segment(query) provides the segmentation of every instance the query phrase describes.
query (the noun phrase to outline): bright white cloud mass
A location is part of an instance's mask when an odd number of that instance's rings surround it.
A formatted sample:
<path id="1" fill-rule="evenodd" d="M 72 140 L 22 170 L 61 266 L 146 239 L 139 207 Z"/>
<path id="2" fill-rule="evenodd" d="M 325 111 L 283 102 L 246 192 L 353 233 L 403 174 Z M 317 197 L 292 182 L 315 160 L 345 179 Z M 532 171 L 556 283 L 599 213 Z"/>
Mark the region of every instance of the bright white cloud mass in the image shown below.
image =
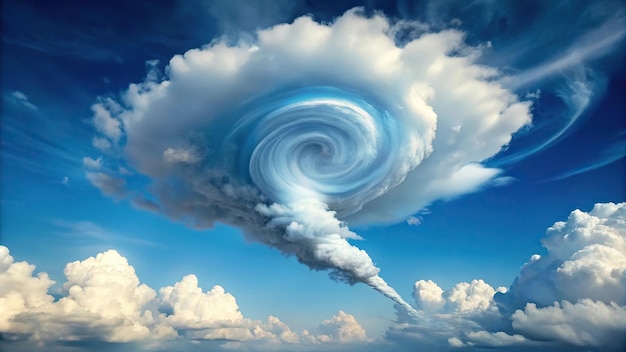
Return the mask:
<path id="1" fill-rule="evenodd" d="M 623 351 L 626 345 L 626 205 L 623 185 L 626 126 L 623 122 L 624 56 L 626 9 L 620 1 L 575 2 L 367 0 L 361 8 L 343 1 L 328 3 L 291 0 L 213 2 L 168 0 L 55 5 L 26 1 L 3 4 L 2 103 L 1 148 L 0 349 L 15 351 L 484 351 Z"/>
<path id="2" fill-rule="evenodd" d="M 397 340 L 410 339 L 417 343 L 440 345 L 446 341 L 452 347 L 513 347 L 568 351 L 589 349 L 621 351 L 626 343 L 626 204 L 598 204 L 588 213 L 575 209 L 566 221 L 559 221 L 549 228 L 542 242 L 547 251 L 546 256 L 532 255 L 508 290 L 503 287 L 495 289 L 481 280 L 460 283 L 445 293 L 435 282 L 421 280 L 415 283 L 414 297 L 423 319 L 404 323 L 390 328 L 388 338 Z"/>
<path id="3" fill-rule="evenodd" d="M 367 342 L 374 348 L 398 348 L 408 341 L 427 350 L 439 350 L 443 348 L 506 347 L 524 349 L 530 347 L 540 350 L 597 350 L 619 351 L 626 341 L 626 204 L 597 204 L 589 214 L 575 209 L 565 222 L 558 222 L 549 228 L 543 242 L 548 252 L 545 256 L 533 255 L 509 289 L 501 287 L 495 289 L 482 280 L 460 283 L 445 292 L 433 281 L 420 280 L 415 283 L 414 292 L 416 315 L 407 315 L 405 310 L 398 310 L 398 319 L 382 338 L 371 339 L 353 315 L 341 311 L 315 328 L 297 333 L 275 316 L 269 316 L 265 322 L 244 318 L 234 297 L 218 284 L 206 292 L 201 288 L 195 275 L 187 275 L 173 285 L 155 290 L 141 283 L 132 266 L 116 251 L 110 250 L 93 257 L 67 264 L 64 271 L 66 277 L 60 297 L 53 297 L 48 290 L 54 283 L 46 273 L 34 274 L 35 266 L 25 262 L 16 262 L 5 246 L 0 246 L 0 332 L 8 343 L 22 341 L 27 346 L 39 346 L 53 343 L 103 341 L 111 343 L 134 343 L 135 348 L 160 350 L 164 348 L 185 349 L 193 341 L 200 344 L 219 342 L 214 348 L 252 348 L 262 350 L 316 349 L 319 344 L 335 344 L 353 347 Z"/>
<path id="4" fill-rule="evenodd" d="M 319 23 L 307 16 L 257 32 L 257 39 L 230 45 L 220 39 L 203 48 L 172 57 L 162 79 L 152 61 L 145 82 L 131 85 L 118 102 L 106 97 L 93 106 L 95 128 L 112 144 L 120 143 L 117 162 L 151 178 L 145 198 L 155 198 L 162 213 L 198 227 L 211 226 L 217 221 L 241 227 L 251 240 L 272 246 L 316 270 L 331 270 L 331 276 L 344 282 L 368 284 L 412 312 L 412 308 L 378 275 L 379 270 L 365 252 L 347 242 L 361 237 L 347 228 L 344 221 L 359 224 L 401 221 L 435 200 L 474 191 L 500 172 L 478 164 L 507 146 L 512 134 L 530 122 L 529 104 L 502 87 L 498 71 L 474 63 L 481 49 L 465 45 L 462 32 L 452 30 L 415 35 L 400 46 L 396 39 L 404 29 L 381 15 L 367 17 L 355 8 L 329 24 Z M 89 172 L 88 178 L 107 195 L 119 196 L 123 180 L 120 175 Z M 93 168 L 92 158 L 84 164 Z"/>
<path id="5" fill-rule="evenodd" d="M 62 296 L 56 299 L 47 291 L 54 283 L 45 272 L 34 275 L 35 266 L 26 262 L 15 262 L 7 247 L 0 246 L 0 330 L 4 340 L 11 342 L 26 342 L 26 349 L 58 343 L 62 344 L 73 342 L 86 344 L 90 341 L 102 341 L 112 343 L 139 343 L 137 348 L 161 350 L 168 343 L 179 344 L 177 349 L 192 341 L 219 341 L 223 348 L 228 348 L 227 340 L 242 343 L 254 341 L 256 346 L 267 344 L 267 350 L 275 349 L 277 344 L 299 343 L 302 339 L 307 344 L 330 343 L 355 343 L 368 341 L 366 333 L 352 315 L 339 311 L 336 316 L 322 322 L 318 329 L 306 330 L 299 334 L 294 332 L 276 317 L 269 316 L 266 322 L 254 321 L 244 317 L 240 311 L 235 298 L 218 285 L 205 292 L 198 285 L 198 280 L 195 275 L 187 275 L 174 285 L 161 288 L 157 291 L 140 282 L 133 267 L 116 251 L 110 250 L 93 257 L 67 264 L 64 271 L 67 281 L 63 283 Z"/>

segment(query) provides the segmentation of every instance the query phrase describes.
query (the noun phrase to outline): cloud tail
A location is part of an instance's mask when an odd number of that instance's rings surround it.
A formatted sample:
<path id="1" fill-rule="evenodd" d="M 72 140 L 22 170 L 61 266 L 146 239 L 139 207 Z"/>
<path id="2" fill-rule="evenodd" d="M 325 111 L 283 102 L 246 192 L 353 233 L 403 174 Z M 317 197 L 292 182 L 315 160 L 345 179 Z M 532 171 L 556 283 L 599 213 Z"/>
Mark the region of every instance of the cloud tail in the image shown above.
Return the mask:
<path id="1" fill-rule="evenodd" d="M 395 289 L 388 285 L 380 276 L 376 275 L 365 280 L 365 283 L 395 302 L 400 306 L 405 309 L 408 314 L 414 317 L 418 316 L 417 312 L 414 308 L 401 298 L 401 297 L 395 290 Z"/>
<path id="2" fill-rule="evenodd" d="M 352 284 L 360 282 L 368 285 L 392 300 L 402 307 L 411 315 L 417 316 L 415 309 L 402 299 L 398 293 L 379 276 L 380 269 L 376 267 L 367 252 L 349 243 L 347 239 L 361 239 L 358 235 L 350 230 L 347 226 L 336 218 L 335 212 L 327 210 L 325 204 L 315 199 L 309 199 L 292 203 L 288 206 L 277 204 L 266 206 L 261 204 L 256 207 L 257 212 L 269 219 L 266 226 L 285 242 L 276 246 L 284 252 L 294 254 L 300 262 L 316 270 L 330 270 L 332 278 Z"/>

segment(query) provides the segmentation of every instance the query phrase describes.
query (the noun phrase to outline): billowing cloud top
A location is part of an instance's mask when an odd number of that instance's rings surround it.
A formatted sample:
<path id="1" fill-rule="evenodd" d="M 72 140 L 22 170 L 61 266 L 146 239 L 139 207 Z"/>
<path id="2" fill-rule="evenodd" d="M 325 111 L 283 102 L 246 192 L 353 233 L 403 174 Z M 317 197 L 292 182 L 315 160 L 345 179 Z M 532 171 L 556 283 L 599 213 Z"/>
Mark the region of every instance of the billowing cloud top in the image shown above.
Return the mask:
<path id="1" fill-rule="evenodd" d="M 346 239 L 359 239 L 344 223 L 373 223 L 402 221 L 432 201 L 473 191 L 500 172 L 478 164 L 506 146 L 514 132 L 530 122 L 529 106 L 499 84 L 501 78 L 496 70 L 475 64 L 481 49 L 464 45 L 462 32 L 450 30 L 434 33 L 418 33 L 419 24 L 394 24 L 382 15 L 366 17 L 356 8 L 326 25 L 306 16 L 256 33 L 257 38 L 232 45 L 220 40 L 171 58 L 163 78 L 152 61 L 145 82 L 130 85 L 119 103 L 106 97 L 93 107 L 98 145 L 111 145 L 118 155 L 108 163 L 127 166 L 152 180 L 146 197 L 127 190 L 123 176 L 90 171 L 89 178 L 108 195 L 131 197 L 134 202 L 203 228 L 217 221 L 241 227 L 251 239 L 276 247 L 315 269 L 332 269 L 334 277 L 350 282 L 366 282 L 401 303 L 399 296 L 378 277 L 378 270 L 366 253 L 347 243 Z"/>
<path id="2" fill-rule="evenodd" d="M 121 350 L 187 350 L 190 340 L 196 343 L 218 341 L 214 348 L 227 349 L 249 342 L 264 350 L 276 350 L 281 344 L 300 343 L 304 345 L 324 343 L 337 344 L 361 343 L 368 340 L 365 331 L 352 315 L 339 311 L 333 318 L 323 321 L 317 332 L 305 330 L 300 334 L 294 332 L 276 316 L 269 316 L 266 323 L 245 318 L 239 310 L 235 297 L 217 285 L 204 293 L 195 275 L 187 275 L 174 285 L 160 288 L 158 292 L 141 282 L 127 259 L 112 249 L 84 260 L 67 263 L 64 272 L 66 278 L 60 298 L 55 300 L 47 291 L 54 283 L 45 272 L 34 275 L 35 266 L 26 262 L 15 262 L 6 246 L 0 246 L 0 341 L 0 346 L 18 350 L 49 350 L 58 351 L 99 349 L 90 342 L 109 343 Z"/>
<path id="3" fill-rule="evenodd" d="M 626 223 L 626 203 L 596 204 L 589 213 L 578 210 L 573 211 L 567 220 L 557 222 L 547 230 L 546 237 L 541 241 L 548 251 L 546 256 L 533 255 L 524 266 L 508 294 L 497 297 L 501 307 L 509 310 L 519 308 L 528 301 L 543 307 L 561 299 L 573 302 L 585 298 L 626 305 Z"/>
<path id="4" fill-rule="evenodd" d="M 410 340 L 415 344 L 434 344 L 439 351 L 442 344 L 471 350 L 498 347 L 506 350 L 569 351 L 576 350 L 623 351 L 626 341 L 626 203 L 599 203 L 589 212 L 574 210 L 566 221 L 559 221 L 549 228 L 542 242 L 547 250 L 546 255 L 533 254 L 508 290 L 503 287 L 493 288 L 482 280 L 459 283 L 445 293 L 434 281 L 419 280 L 415 283 L 413 296 L 422 317 L 419 322 L 393 326 L 386 335 L 393 340 Z"/>
<path id="5" fill-rule="evenodd" d="M 412 351 L 417 344 L 427 351 L 443 351 L 450 347 L 471 351 L 497 348 L 512 351 L 622 351 L 626 340 L 626 203 L 597 204 L 590 212 L 574 210 L 566 221 L 559 221 L 549 228 L 543 240 L 547 255 L 533 255 L 509 289 L 502 287 L 494 288 L 481 279 L 458 283 L 445 291 L 430 279 L 415 282 L 413 294 L 418 319 L 409 319 L 405 312 L 398 311 L 399 321 L 392 324 L 382 338 L 371 340 L 354 316 L 342 311 L 321 323 L 317 329 L 296 333 L 276 317 L 270 315 L 265 323 L 244 317 L 234 296 L 218 285 L 207 291 L 202 290 L 195 275 L 187 275 L 173 285 L 155 290 L 140 282 L 133 267 L 116 251 L 110 250 L 84 260 L 67 263 L 64 272 L 66 278 L 57 300 L 47 292 L 54 283 L 45 272 L 34 275 L 35 265 L 14 261 L 7 247 L 0 247 L 0 346 L 21 347 L 25 350 L 38 350 L 70 343 L 85 347 L 92 341 L 115 343 L 118 348 L 129 342 L 132 350 L 182 350 L 190 340 L 198 344 L 218 342 L 214 349 L 261 350 L 318 350 L 322 349 L 343 350 L 362 350 L 364 343 L 372 344 L 372 350 Z M 192 350 L 206 350 L 206 344 Z"/>

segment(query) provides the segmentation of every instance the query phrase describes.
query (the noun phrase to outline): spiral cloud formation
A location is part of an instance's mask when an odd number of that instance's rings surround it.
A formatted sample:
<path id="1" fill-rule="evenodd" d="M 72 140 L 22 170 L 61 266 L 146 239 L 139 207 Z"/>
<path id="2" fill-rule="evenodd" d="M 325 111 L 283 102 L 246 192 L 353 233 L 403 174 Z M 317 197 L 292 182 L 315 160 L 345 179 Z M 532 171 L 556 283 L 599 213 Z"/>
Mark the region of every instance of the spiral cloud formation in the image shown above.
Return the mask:
<path id="1" fill-rule="evenodd" d="M 231 44 L 225 38 L 171 59 L 164 76 L 159 73 L 156 62 L 148 62 L 149 72 L 143 83 L 131 84 L 119 100 L 102 98 L 93 106 L 95 127 L 99 132 L 93 143 L 107 155 L 108 169 L 89 170 L 87 176 L 101 191 L 118 198 L 128 197 L 135 205 L 153 210 L 200 228 L 212 226 L 216 221 L 240 227 L 248 238 L 278 249 L 316 270 L 330 270 L 332 278 L 351 283 L 364 282 L 408 309 L 413 309 L 383 280 L 368 254 L 347 242 L 361 238 L 346 225 L 400 222 L 435 200 L 472 192 L 499 174 L 499 170 L 484 167 L 479 163 L 493 156 L 509 143 L 512 134 L 530 122 L 530 102 L 523 102 L 499 83 L 503 78 L 497 70 L 476 64 L 477 57 L 490 46 L 471 47 L 465 44 L 463 33 L 454 29 L 430 33 L 422 23 L 394 22 L 379 14 L 369 17 L 354 8 L 327 25 L 306 16 L 257 32 L 254 38 Z"/>

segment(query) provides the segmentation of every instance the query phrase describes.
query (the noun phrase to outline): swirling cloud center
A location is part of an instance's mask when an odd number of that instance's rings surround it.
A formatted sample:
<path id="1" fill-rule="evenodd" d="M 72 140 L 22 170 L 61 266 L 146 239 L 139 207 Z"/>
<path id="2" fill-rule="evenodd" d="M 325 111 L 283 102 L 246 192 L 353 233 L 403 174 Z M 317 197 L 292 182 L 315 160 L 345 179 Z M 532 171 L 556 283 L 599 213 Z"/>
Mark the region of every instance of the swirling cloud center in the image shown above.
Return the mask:
<path id="1" fill-rule="evenodd" d="M 368 17 L 353 9 L 329 24 L 318 23 L 306 16 L 256 33 L 256 40 L 230 45 L 222 40 L 171 58 L 165 79 L 160 79 L 154 66 L 143 83 L 130 85 L 120 103 L 106 98 L 94 106 L 98 131 L 122 152 L 117 162 L 146 176 L 153 182 L 144 201 L 155 199 L 149 206 L 177 219 L 187 219 L 197 226 L 209 226 L 218 221 L 238 226 L 253 240 L 273 246 L 316 269 L 329 269 L 348 282 L 365 282 L 408 307 L 380 277 L 369 256 L 345 240 L 359 238 L 343 222 L 366 223 L 401 221 L 435 200 L 473 191 L 500 171 L 479 164 L 498 152 L 511 140 L 511 135 L 530 121 L 529 106 L 499 84 L 496 70 L 474 64 L 481 50 L 463 44 L 463 33 L 453 30 L 417 35 L 400 46 L 395 39 L 402 29 L 380 14 Z M 120 126 L 114 132 L 98 126 Z"/>

